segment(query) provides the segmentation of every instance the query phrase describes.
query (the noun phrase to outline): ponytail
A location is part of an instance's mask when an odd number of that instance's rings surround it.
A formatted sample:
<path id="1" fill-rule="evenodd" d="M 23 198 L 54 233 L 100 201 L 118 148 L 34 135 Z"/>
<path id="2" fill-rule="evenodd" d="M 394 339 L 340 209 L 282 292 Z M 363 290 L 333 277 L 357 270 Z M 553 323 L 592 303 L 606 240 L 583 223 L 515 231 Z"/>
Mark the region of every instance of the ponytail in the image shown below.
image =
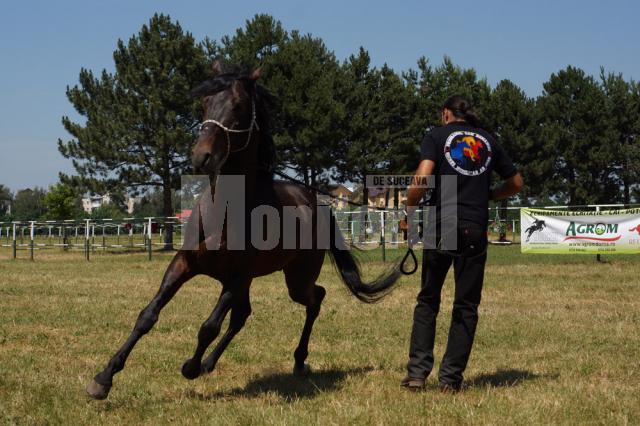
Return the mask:
<path id="1" fill-rule="evenodd" d="M 459 95 L 453 95 L 446 100 L 443 107 L 452 111 L 455 117 L 462 119 L 466 122 L 470 124 L 475 127 L 480 127 L 480 122 L 479 118 L 475 112 L 470 102 L 463 97 Z"/>

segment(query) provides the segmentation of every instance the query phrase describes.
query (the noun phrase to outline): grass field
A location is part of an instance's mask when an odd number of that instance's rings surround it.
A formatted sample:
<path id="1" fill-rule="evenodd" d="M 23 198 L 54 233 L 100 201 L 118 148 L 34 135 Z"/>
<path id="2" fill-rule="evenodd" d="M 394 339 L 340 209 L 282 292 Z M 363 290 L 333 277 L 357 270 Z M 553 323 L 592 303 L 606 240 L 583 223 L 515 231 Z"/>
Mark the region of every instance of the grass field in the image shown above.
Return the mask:
<path id="1" fill-rule="evenodd" d="M 158 254 L 150 263 L 143 254 L 97 254 L 87 263 L 79 253 L 39 252 L 35 262 L 10 259 L 10 250 L 0 250 L 0 422 L 12 424 L 167 423 L 244 424 L 468 424 L 541 423 L 636 424 L 640 422 L 640 259 L 636 257 L 608 257 L 609 264 L 596 263 L 593 256 L 521 256 L 518 247 L 491 247 L 475 346 L 466 375 L 468 389 L 459 395 L 441 395 L 432 376 L 427 391 L 415 394 L 402 391 L 398 385 L 404 374 L 413 307 L 420 275 L 405 277 L 394 293 L 377 305 L 363 305 L 347 293 L 327 261 L 319 282 L 329 290 L 311 340 L 309 361 L 315 371 L 307 380 L 291 376 L 292 356 L 304 321 L 304 309 L 289 300 L 281 273 L 255 280 L 252 289 L 253 314 L 210 375 L 189 383 L 180 374 L 180 365 L 193 351 L 199 326 L 208 315 L 219 293 L 219 284 L 200 276 L 187 284 L 163 312 L 155 329 L 138 343 L 123 372 L 117 375 L 108 401 L 88 400 L 83 389 L 127 336 L 138 313 L 155 292 L 170 257 Z M 453 284 L 451 273 L 445 288 L 436 344 L 436 357 L 442 357 L 449 320 Z M 372 276 L 381 268 L 377 253 L 366 264 L 367 275 Z"/>

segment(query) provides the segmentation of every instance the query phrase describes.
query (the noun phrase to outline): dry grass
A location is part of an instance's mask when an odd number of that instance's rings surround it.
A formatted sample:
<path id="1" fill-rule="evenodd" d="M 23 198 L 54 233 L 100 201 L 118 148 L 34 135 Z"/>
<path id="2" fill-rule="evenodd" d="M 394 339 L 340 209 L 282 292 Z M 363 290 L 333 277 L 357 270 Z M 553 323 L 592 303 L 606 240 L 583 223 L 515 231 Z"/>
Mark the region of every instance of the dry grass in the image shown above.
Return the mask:
<path id="1" fill-rule="evenodd" d="M 220 286 L 201 276 L 186 285 L 162 314 L 156 328 L 137 345 L 124 371 L 116 376 L 109 400 L 101 402 L 87 400 L 83 386 L 99 371 L 130 330 L 137 315 L 157 289 L 169 257 L 160 254 L 150 263 L 143 255 L 96 255 L 90 263 L 82 261 L 82 254 L 38 253 L 36 262 L 8 260 L 8 250 L 0 251 L 0 420 L 6 423 L 125 423 L 288 424 L 565 423 L 640 423 L 640 327 L 640 263 L 636 257 L 612 258 L 612 264 L 597 264 L 592 257 L 551 257 L 519 255 L 516 248 L 491 248 L 475 346 L 466 376 L 470 387 L 460 395 L 450 396 L 437 393 L 433 377 L 426 392 L 414 394 L 401 391 L 398 384 L 404 373 L 414 300 L 418 286 L 418 275 L 403 279 L 401 286 L 379 305 L 361 305 L 344 290 L 328 262 L 319 281 L 329 290 L 311 340 L 309 361 L 316 372 L 305 380 L 291 376 L 292 356 L 303 324 L 304 309 L 290 301 L 280 273 L 254 281 L 252 292 L 253 313 L 244 330 L 235 339 L 212 374 L 189 383 L 178 372 L 183 361 L 192 354 L 199 325 L 207 317 L 217 297 Z M 435 355 L 442 356 L 449 319 L 452 290 L 451 275 L 445 291 Z M 372 276 L 381 263 L 367 262 L 367 270 Z"/>

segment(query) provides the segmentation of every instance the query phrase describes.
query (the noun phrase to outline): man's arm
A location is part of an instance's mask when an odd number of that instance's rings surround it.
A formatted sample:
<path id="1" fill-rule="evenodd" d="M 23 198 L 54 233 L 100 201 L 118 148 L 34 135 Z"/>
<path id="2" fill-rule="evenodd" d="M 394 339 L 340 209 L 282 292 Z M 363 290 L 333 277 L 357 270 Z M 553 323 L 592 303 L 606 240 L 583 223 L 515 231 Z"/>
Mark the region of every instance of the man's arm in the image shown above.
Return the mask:
<path id="1" fill-rule="evenodd" d="M 522 177 L 520 173 L 516 173 L 515 175 L 504 180 L 502 184 L 493 190 L 491 191 L 490 198 L 492 200 L 501 200 L 512 196 L 518 193 L 522 190 L 523 185 L 523 181 Z"/>
<path id="2" fill-rule="evenodd" d="M 407 191 L 407 199 L 406 203 L 407 207 L 417 207 L 420 201 L 428 188 L 425 188 L 424 185 L 410 185 Z M 414 181 L 419 182 L 423 182 L 425 178 L 427 178 L 432 175 L 435 166 L 435 162 L 431 160 L 426 159 L 421 161 L 414 175 Z"/>

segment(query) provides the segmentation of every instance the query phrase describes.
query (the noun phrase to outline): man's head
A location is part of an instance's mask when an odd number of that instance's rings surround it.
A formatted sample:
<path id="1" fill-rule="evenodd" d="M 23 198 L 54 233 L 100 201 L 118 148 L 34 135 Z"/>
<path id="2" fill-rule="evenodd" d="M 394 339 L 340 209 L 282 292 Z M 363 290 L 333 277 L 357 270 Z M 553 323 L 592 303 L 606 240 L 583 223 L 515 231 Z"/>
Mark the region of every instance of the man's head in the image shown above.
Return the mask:
<path id="1" fill-rule="evenodd" d="M 479 121 L 470 102 L 460 95 L 453 95 L 446 100 L 443 106 L 441 118 L 443 126 L 452 122 L 466 122 L 474 126 L 479 126 Z"/>

